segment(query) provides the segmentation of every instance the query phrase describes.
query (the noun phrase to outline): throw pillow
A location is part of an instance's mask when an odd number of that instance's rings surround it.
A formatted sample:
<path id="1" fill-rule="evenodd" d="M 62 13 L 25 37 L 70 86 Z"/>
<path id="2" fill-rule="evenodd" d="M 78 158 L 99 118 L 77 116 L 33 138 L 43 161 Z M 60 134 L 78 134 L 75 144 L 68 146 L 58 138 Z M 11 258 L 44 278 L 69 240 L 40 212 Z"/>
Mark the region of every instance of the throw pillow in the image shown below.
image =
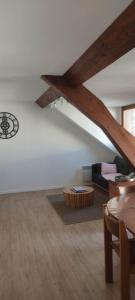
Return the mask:
<path id="1" fill-rule="evenodd" d="M 110 174 L 117 173 L 117 168 L 116 164 L 111 164 L 102 162 L 101 165 L 101 171 L 102 175 L 105 174 Z"/>

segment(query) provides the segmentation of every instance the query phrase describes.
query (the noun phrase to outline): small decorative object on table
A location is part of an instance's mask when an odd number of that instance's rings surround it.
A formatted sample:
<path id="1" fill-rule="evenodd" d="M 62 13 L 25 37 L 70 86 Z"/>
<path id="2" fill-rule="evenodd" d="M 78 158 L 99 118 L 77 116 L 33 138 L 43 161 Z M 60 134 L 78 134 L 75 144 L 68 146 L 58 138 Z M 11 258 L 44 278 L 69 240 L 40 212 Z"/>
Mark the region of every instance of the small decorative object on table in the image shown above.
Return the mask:
<path id="1" fill-rule="evenodd" d="M 127 176 L 125 175 L 120 175 L 115 177 L 115 182 L 123 182 L 128 181 Z"/>
<path id="2" fill-rule="evenodd" d="M 117 182 L 128 181 L 135 181 L 135 172 L 133 172 L 128 175 L 120 175 L 115 177 L 115 181 Z"/>
<path id="3" fill-rule="evenodd" d="M 87 191 L 86 188 L 85 188 L 82 186 L 73 186 L 72 189 L 72 191 L 77 193 L 86 192 Z"/>

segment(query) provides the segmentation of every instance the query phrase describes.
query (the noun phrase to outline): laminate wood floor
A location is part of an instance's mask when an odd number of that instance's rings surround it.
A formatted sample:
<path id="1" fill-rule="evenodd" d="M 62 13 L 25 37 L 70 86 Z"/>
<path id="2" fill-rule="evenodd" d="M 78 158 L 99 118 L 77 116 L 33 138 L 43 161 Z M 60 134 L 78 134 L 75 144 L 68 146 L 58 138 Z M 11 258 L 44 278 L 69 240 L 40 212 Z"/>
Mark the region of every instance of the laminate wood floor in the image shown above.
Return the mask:
<path id="1" fill-rule="evenodd" d="M 115 256 L 115 264 L 114 268 L 115 284 L 106 285 L 104 279 L 104 257 L 103 234 L 103 225 L 101 220 L 70 225 L 64 225 L 55 211 L 48 201 L 46 197 L 47 192 L 43 191 L 37 192 L 29 192 L 4 195 L 0 195 L 0 300 L 102 300 L 115 300 L 119 299 L 119 261 Z M 135 290 L 134 285 L 135 281 L 132 281 L 132 299 L 134 299 Z"/>

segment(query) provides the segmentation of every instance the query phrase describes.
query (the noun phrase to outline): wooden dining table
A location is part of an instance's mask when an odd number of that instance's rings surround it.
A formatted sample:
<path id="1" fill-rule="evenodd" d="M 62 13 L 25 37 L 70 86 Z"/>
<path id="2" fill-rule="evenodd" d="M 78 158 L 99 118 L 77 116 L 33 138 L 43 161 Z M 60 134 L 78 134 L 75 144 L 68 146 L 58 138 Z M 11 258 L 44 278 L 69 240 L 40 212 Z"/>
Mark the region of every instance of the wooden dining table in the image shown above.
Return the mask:
<path id="1" fill-rule="evenodd" d="M 109 213 L 114 217 L 119 220 L 120 220 L 124 221 L 125 225 L 126 225 L 127 229 L 135 235 L 135 193 L 128 193 L 115 197 L 111 198 L 107 203 L 107 208 Z"/>
<path id="2" fill-rule="evenodd" d="M 106 282 L 113 282 L 113 262 L 112 249 L 119 255 L 120 259 L 120 280 L 121 300 L 130 300 L 130 274 L 135 274 L 135 192 L 129 193 L 124 192 L 121 195 L 111 198 L 104 207 L 104 232 L 105 250 L 105 274 Z M 105 216 L 110 216 L 114 218 L 108 218 L 108 228 L 107 225 L 107 219 Z M 113 241 L 112 235 L 116 236 Z M 118 221 L 124 221 L 119 223 Z"/>

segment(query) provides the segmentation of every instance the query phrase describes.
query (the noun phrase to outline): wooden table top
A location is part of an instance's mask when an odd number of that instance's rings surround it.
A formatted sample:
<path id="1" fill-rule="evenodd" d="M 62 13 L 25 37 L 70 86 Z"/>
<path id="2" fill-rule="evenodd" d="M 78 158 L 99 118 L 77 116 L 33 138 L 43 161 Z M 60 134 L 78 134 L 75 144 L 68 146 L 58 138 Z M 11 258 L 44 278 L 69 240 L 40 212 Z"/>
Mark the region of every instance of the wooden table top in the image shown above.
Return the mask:
<path id="1" fill-rule="evenodd" d="M 116 181 L 116 184 L 119 186 L 126 187 L 131 186 L 135 186 L 135 180 L 131 181 Z"/>
<path id="2" fill-rule="evenodd" d="M 125 224 L 130 231 L 135 234 L 135 193 L 128 193 L 128 194 L 115 197 L 109 200 L 107 204 L 108 211 L 115 217 L 120 220 L 123 220 Z"/>
<path id="3" fill-rule="evenodd" d="M 65 188 L 63 192 L 65 193 L 72 194 L 79 194 L 86 193 L 90 193 L 94 192 L 94 188 L 93 187 L 85 186 L 81 186 L 87 191 L 79 192 L 75 192 L 71 189 L 74 187 L 71 187 Z"/>

